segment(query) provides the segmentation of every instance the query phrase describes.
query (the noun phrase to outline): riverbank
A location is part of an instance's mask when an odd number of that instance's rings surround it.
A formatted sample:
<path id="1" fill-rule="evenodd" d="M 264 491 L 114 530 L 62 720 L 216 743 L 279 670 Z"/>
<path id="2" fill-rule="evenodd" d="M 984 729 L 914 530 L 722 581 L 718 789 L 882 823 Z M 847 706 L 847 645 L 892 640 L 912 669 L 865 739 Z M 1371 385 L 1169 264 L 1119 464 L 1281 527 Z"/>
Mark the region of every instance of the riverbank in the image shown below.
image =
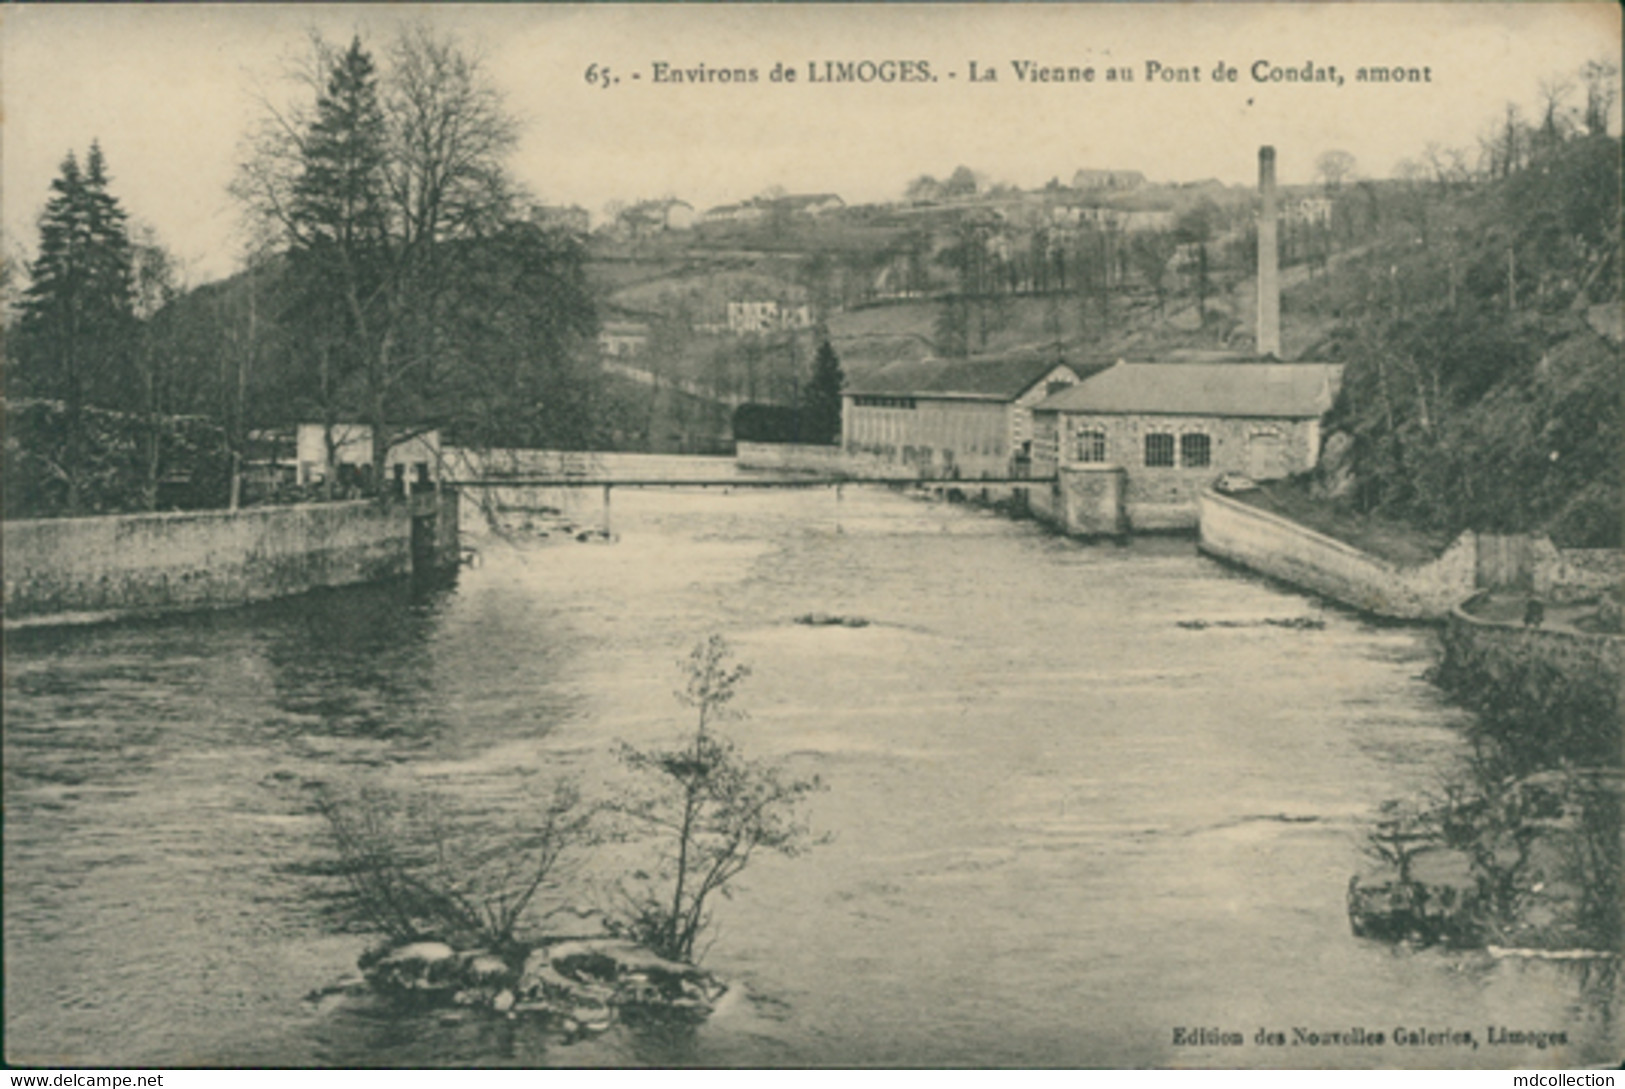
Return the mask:
<path id="1" fill-rule="evenodd" d="M 1354 876 L 1349 887 L 1349 915 L 1355 934 L 1396 941 L 1507 949 L 1512 954 L 1606 961 L 1617 956 L 1625 935 L 1625 877 L 1620 832 L 1625 793 L 1619 704 L 1625 636 L 1529 622 L 1506 609 L 1505 595 L 1484 593 L 1453 609 L 1443 629 L 1441 661 L 1431 677 L 1454 701 L 1474 712 L 1467 732 L 1475 757 L 1463 770 L 1420 798 L 1388 802 L 1370 835 L 1371 854 L 1384 865 Z"/>
<path id="2" fill-rule="evenodd" d="M 4 627 L 82 624 L 133 616 L 227 607 L 305 593 L 314 589 L 372 582 L 456 566 L 458 559 L 457 492 L 448 490 L 397 499 L 255 507 L 234 511 L 182 512 L 8 521 L 4 523 Z"/>

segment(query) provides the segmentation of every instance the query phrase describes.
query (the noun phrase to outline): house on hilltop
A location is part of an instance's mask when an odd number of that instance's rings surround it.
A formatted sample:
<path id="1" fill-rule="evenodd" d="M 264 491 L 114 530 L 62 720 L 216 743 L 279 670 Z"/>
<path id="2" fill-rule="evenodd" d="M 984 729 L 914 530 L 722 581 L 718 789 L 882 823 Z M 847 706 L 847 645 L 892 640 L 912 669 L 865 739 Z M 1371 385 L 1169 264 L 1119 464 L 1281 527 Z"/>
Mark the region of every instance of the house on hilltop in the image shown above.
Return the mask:
<path id="1" fill-rule="evenodd" d="M 899 361 L 856 379 L 842 393 L 842 448 L 850 453 L 870 454 L 937 477 L 990 478 L 1025 475 L 1033 446 L 1031 406 L 1077 382 L 1093 370 L 1057 361 L 1053 356 L 1025 355 L 988 359 Z"/>
<path id="2" fill-rule="evenodd" d="M 773 206 L 791 213 L 818 216 L 841 210 L 845 205 L 840 195 L 829 193 L 818 194 L 795 194 L 786 196 L 772 202 Z"/>
<path id="3" fill-rule="evenodd" d="M 1146 182 L 1144 174 L 1138 171 L 1087 169 L 1080 169 L 1073 176 L 1071 188 L 1078 190 L 1094 190 L 1107 189 L 1114 190 L 1135 189 L 1144 186 Z"/>
<path id="4" fill-rule="evenodd" d="M 601 354 L 611 357 L 628 357 L 640 355 L 647 347 L 650 336 L 650 327 L 646 321 L 605 321 L 597 337 Z"/>
<path id="5" fill-rule="evenodd" d="M 727 330 L 737 336 L 810 328 L 814 324 L 811 305 L 782 303 L 776 300 L 736 300 L 727 303 Z"/>
<path id="6" fill-rule="evenodd" d="M 1228 472 L 1263 481 L 1307 471 L 1316 465 L 1321 445 L 1321 420 L 1338 393 L 1342 367 L 1336 364 L 1196 360 L 1117 364 L 1034 405 L 1033 476 L 1054 476 L 1059 469 L 1118 467 L 1123 473 L 1123 504 L 1129 524 L 1136 529 L 1190 528 L 1196 524 L 1197 494 Z"/>
<path id="7" fill-rule="evenodd" d="M 645 238 L 668 231 L 687 230 L 694 226 L 696 218 L 694 209 L 688 202 L 673 198 L 639 202 L 623 210 L 620 214 L 617 227 L 632 238 Z"/>
<path id="8" fill-rule="evenodd" d="M 746 223 L 764 219 L 767 211 L 756 202 L 743 202 L 716 206 L 707 210 L 701 218 L 701 222 L 706 224 L 725 223 Z"/>

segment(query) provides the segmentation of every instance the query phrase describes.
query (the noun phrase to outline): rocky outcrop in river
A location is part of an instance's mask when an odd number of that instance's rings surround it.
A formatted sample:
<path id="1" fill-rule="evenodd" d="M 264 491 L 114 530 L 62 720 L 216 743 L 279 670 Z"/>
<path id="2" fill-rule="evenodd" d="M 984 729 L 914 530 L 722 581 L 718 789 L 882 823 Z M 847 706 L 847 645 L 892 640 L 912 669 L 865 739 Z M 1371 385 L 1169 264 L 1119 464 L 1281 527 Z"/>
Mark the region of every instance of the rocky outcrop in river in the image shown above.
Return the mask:
<path id="1" fill-rule="evenodd" d="M 529 1016 L 549 1019 L 566 1033 L 601 1031 L 621 1019 L 636 1018 L 699 1021 L 708 1017 L 728 987 L 700 968 L 662 958 L 633 942 L 607 938 L 551 942 L 501 955 L 485 950 L 457 950 L 440 941 L 421 941 L 373 949 L 361 959 L 362 974 L 373 991 L 393 1001 L 415 1005 L 471 1007 L 510 1017 Z"/>

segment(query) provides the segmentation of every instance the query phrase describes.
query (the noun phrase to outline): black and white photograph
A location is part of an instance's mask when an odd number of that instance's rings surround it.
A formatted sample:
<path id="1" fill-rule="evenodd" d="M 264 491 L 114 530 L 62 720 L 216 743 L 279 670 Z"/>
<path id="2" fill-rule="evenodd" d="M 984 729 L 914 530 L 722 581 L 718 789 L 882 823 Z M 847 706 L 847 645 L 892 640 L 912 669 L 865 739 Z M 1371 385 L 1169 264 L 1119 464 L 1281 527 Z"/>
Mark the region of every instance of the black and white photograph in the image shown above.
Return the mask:
<path id="1" fill-rule="evenodd" d="M 1625 1060 L 1625 618 L 1625 363 L 1621 354 L 1621 7 L 1583 3 L 5 4 L 0 10 L 3 87 L 3 1059 L 22 1072 L 241 1070 L 1610 1070 Z"/>

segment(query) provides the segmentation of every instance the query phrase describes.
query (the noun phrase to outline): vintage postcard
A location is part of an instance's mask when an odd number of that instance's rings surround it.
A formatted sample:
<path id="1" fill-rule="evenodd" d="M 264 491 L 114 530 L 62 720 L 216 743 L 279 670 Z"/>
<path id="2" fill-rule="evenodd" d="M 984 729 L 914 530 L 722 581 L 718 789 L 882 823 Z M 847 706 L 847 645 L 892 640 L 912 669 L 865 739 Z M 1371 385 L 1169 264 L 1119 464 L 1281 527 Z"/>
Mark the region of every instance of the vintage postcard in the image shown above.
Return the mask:
<path id="1" fill-rule="evenodd" d="M 0 9 L 4 73 L 4 1042 L 9 1065 L 153 1074 L 190 1068 L 632 1068 L 1589 1069 L 1625 1059 L 1622 992 L 1620 8 L 1612 3 L 22 5 Z"/>

